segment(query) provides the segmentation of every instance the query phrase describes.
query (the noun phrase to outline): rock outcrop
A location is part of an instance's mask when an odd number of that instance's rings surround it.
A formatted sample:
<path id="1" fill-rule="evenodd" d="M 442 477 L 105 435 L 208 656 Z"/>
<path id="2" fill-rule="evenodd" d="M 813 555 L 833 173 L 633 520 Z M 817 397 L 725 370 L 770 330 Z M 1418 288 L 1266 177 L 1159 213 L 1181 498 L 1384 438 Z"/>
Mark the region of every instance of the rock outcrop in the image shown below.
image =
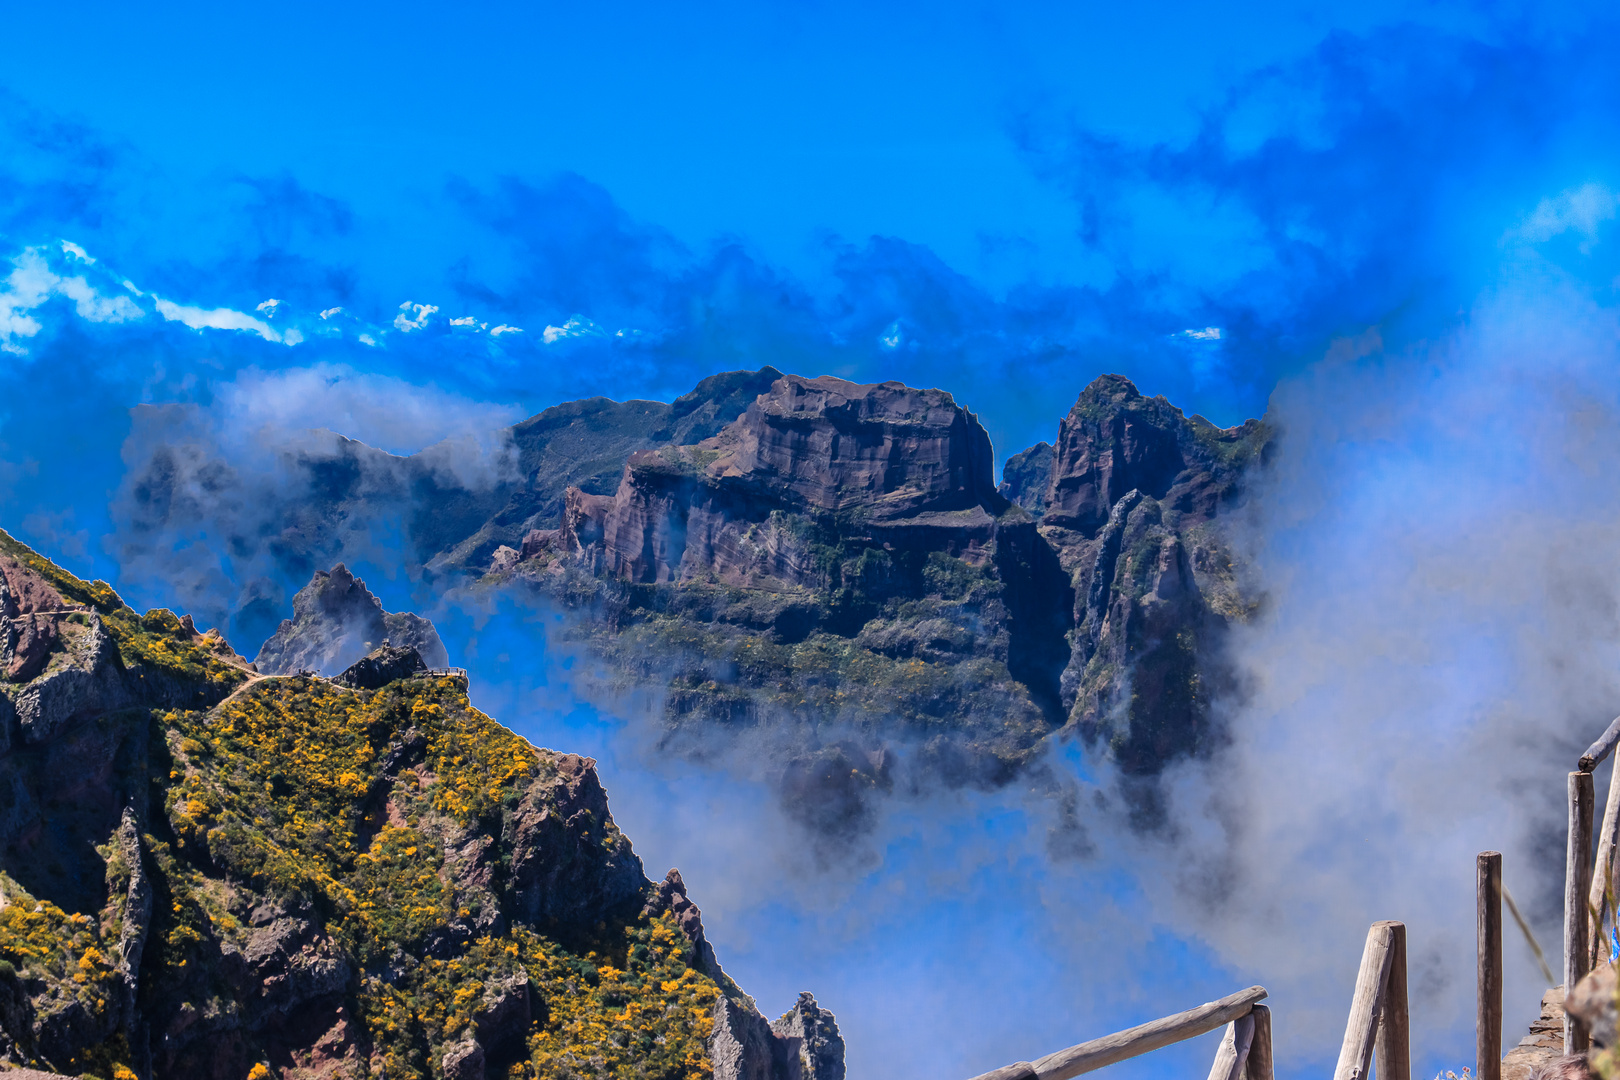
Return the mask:
<path id="1" fill-rule="evenodd" d="M 865 386 L 833 378 L 782 377 L 718 435 L 695 445 L 632 454 L 613 497 L 592 496 L 576 488 L 568 490 L 561 543 L 576 553 L 595 546 L 589 561 L 612 576 L 639 582 L 673 582 L 710 578 L 736 585 L 828 586 L 832 570 L 819 556 L 805 526 L 826 522 L 839 534 L 867 534 L 873 548 L 937 550 L 983 563 L 1007 503 L 995 490 L 990 442 L 977 420 L 942 391 L 916 391 L 895 382 Z"/>
<path id="2" fill-rule="evenodd" d="M 534 748 L 469 706 L 463 674 L 428 671 L 414 647 L 379 647 L 338 678 L 260 676 L 220 639 L 161 609 L 137 616 L 105 584 L 80 582 L 0 532 L 0 602 L 15 620 L 51 616 L 58 628 L 43 663 L 0 682 L 0 1005 L 0 1063 L 113 1080 L 412 1077 L 472 1080 L 516 1074 L 551 1078 L 719 1075 L 730 1023 L 766 1031 L 749 1064 L 770 1080 L 792 1078 L 788 1040 L 829 1069 L 837 1026 L 819 1009 L 777 1035 L 720 969 L 677 872 L 655 887 L 611 816 L 593 760 Z"/>
<path id="3" fill-rule="evenodd" d="M 1104 737 L 1127 774 L 1153 774 L 1175 755 L 1197 751 L 1207 734 L 1209 693 L 1226 678 L 1221 658 L 1222 636 L 1229 622 L 1246 618 L 1252 603 L 1241 591 L 1227 536 L 1216 518 L 1238 497 L 1246 470 L 1264 455 L 1272 432 L 1258 421 L 1222 430 L 1197 415 L 1189 418 L 1163 398 L 1144 398 L 1128 380 L 1114 374 L 1098 378 L 1083 391 L 1060 426 L 1044 494 L 1038 500 L 1024 492 L 1028 506 L 1043 506 L 1039 527 L 1075 583 L 1070 656 L 1062 676 L 1062 698 L 1069 723 L 1091 737 Z"/>
<path id="4" fill-rule="evenodd" d="M 386 641 L 381 646 L 373 650 L 332 679 L 337 684 L 356 689 L 375 690 L 400 679 L 408 678 L 430 670 L 417 649 L 407 645 L 393 645 Z"/>
<path id="5" fill-rule="evenodd" d="M 448 667 L 447 651 L 431 622 L 412 613 L 386 613 L 379 599 L 340 562 L 330 572 L 316 571 L 309 583 L 294 596 L 294 619 L 283 621 L 273 636 L 262 645 L 254 665 L 265 674 L 291 674 L 306 670 L 331 675 L 342 671 L 385 642 L 415 649 L 429 669 Z"/>

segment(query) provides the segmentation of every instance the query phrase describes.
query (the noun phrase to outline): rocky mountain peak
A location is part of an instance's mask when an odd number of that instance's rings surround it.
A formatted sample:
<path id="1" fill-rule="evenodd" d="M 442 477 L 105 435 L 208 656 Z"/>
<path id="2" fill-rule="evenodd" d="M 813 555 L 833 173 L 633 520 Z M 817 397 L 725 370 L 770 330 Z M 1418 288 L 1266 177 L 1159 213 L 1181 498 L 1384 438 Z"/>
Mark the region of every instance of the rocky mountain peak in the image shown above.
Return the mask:
<path id="1" fill-rule="evenodd" d="M 265 674 L 288 674 L 309 670 L 331 675 L 345 670 L 386 641 L 400 647 L 414 648 L 427 668 L 447 668 L 449 655 L 431 622 L 412 613 L 388 613 L 361 580 L 340 563 L 329 572 L 316 571 L 311 580 L 294 598 L 294 619 L 283 621 L 273 636 L 262 647 L 254 663 Z"/>
<path id="2" fill-rule="evenodd" d="M 1044 499 L 1044 524 L 1068 527 L 1092 537 L 1107 523 L 1112 508 L 1132 489 L 1163 503 L 1172 511 L 1201 521 L 1213 517 L 1219 505 L 1233 493 L 1243 467 L 1264 449 L 1270 430 L 1254 419 L 1234 428 L 1220 429 L 1200 416 L 1189 417 L 1163 397 L 1145 398 L 1128 378 L 1111 374 L 1098 377 L 1081 392 L 1074 406 L 1060 424 Z"/>

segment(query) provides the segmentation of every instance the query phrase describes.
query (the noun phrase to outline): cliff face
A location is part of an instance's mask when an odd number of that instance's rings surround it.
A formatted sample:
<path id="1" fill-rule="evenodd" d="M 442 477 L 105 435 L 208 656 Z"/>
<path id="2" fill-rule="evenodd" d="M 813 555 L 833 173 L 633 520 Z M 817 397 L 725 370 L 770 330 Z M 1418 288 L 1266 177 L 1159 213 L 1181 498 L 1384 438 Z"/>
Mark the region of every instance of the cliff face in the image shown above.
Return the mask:
<path id="1" fill-rule="evenodd" d="M 413 648 L 377 650 L 339 680 L 258 675 L 220 639 L 161 609 L 137 616 L 105 584 L 80 582 L 0 532 L 0 605 L 7 627 L 0 708 L 0 1060 L 105 1078 L 428 1077 L 461 1080 L 498 1076 L 843 1077 L 832 1017 L 803 1000 L 773 1029 L 722 972 L 677 874 L 654 887 L 611 814 L 591 760 L 533 748 L 469 706 L 462 677 L 428 672 Z M 808 1045 L 819 1072 L 792 1071 L 792 1056 Z M 735 1029 L 751 1037 L 746 1047 L 726 1041 Z"/>
<path id="2" fill-rule="evenodd" d="M 1258 420 L 1223 430 L 1196 416 L 1189 418 L 1161 397 L 1145 398 L 1122 376 L 1102 376 L 1087 387 L 1061 423 L 1055 447 L 1042 452 L 1042 444 L 1024 453 L 1023 476 L 1047 475 L 1043 491 L 1025 487 L 1018 493 L 1040 518 L 1040 531 L 1075 582 L 1070 654 L 1062 676 L 1062 696 L 1069 723 L 1092 737 L 1106 737 L 1119 764 L 1128 774 L 1152 774 L 1174 755 L 1197 751 L 1206 734 L 1209 691 L 1223 679 L 1221 637 L 1231 621 L 1247 617 L 1251 602 L 1241 595 L 1228 539 L 1217 518 L 1238 497 L 1245 472 L 1264 456 L 1272 432 Z"/>
<path id="3" fill-rule="evenodd" d="M 897 764 L 968 785 L 1003 783 L 1050 732 L 1064 726 L 1107 741 L 1126 773 L 1153 774 L 1175 755 L 1196 752 L 1206 735 L 1208 688 L 1221 678 L 1220 640 L 1227 622 L 1247 613 L 1218 519 L 1269 436 L 1258 422 L 1223 431 L 1109 375 L 1088 385 L 1061 424 L 1057 440 L 1013 456 L 999 492 L 993 483 L 990 445 L 976 418 L 940 391 L 784 376 L 732 423 L 705 441 L 632 454 L 611 497 L 570 488 L 559 529 L 533 531 L 498 569 L 590 613 L 583 637 L 624 681 L 670 681 L 666 717 L 676 746 L 705 726 L 746 724 L 795 733 L 782 753 L 783 792 L 808 823 L 836 831 L 860 826 L 872 794 L 894 783 Z"/>
<path id="4" fill-rule="evenodd" d="M 340 563 L 329 572 L 316 571 L 310 583 L 294 596 L 294 619 L 283 621 L 273 636 L 263 644 L 255 660 L 255 667 L 263 674 L 293 674 L 306 670 L 330 676 L 344 670 L 385 641 L 415 649 L 429 668 L 448 668 L 448 656 L 439 635 L 429 621 L 414 614 L 385 612 L 380 601 Z"/>
<path id="5" fill-rule="evenodd" d="M 975 418 L 940 391 L 917 391 L 895 383 L 863 386 L 828 377 L 812 380 L 785 375 L 716 436 L 695 445 L 632 454 L 612 498 L 594 497 L 577 488 L 569 490 L 562 528 L 564 546 L 577 550 L 599 544 L 601 568 L 630 581 L 663 582 L 712 578 L 739 586 L 771 582 L 793 586 L 825 586 L 829 576 L 809 542 L 794 533 L 795 522 L 829 521 L 841 533 L 873 533 L 874 543 L 932 546 L 981 561 L 1007 503 L 994 490 L 990 441 Z"/>

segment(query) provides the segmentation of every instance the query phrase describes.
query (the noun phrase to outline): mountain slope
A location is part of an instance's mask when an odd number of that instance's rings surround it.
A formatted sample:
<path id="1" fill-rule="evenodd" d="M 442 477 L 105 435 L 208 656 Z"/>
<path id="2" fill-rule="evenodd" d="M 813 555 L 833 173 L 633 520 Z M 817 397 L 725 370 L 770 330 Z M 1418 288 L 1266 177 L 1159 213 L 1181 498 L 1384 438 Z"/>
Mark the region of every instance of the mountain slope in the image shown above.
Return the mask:
<path id="1" fill-rule="evenodd" d="M 720 970 L 677 873 L 655 887 L 611 817 L 591 760 L 534 748 L 469 706 L 462 677 L 426 672 L 414 649 L 375 654 L 370 669 L 407 678 L 260 677 L 221 640 L 160 609 L 138 617 L 103 583 L 82 583 L 0 532 L 0 601 L 7 680 L 0 682 L 0 785 L 6 809 L 0 827 L 0 1059 L 109 1078 L 371 1077 L 809 1077 L 842 1080 L 842 1050 L 832 1018 L 806 996 L 773 1028 Z"/>

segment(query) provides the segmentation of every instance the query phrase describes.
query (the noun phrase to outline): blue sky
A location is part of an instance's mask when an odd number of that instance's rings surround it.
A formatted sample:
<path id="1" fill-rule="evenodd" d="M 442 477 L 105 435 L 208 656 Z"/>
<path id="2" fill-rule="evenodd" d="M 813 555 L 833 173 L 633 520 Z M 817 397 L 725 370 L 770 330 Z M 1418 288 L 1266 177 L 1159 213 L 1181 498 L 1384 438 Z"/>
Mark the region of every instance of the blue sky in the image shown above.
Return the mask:
<path id="1" fill-rule="evenodd" d="M 1620 267 L 1612 237 L 1620 201 L 1620 27 L 1599 5 L 1347 4 L 810 4 L 429 7 L 424 5 L 9 5 L 0 49 L 0 524 L 88 575 L 107 577 L 136 602 L 229 610 L 251 552 L 180 581 L 133 554 L 126 471 L 155 440 L 192 441 L 244 477 L 318 426 L 405 453 L 447 438 L 468 441 L 556 402 L 593 394 L 671 398 L 714 370 L 760 366 L 943 386 L 981 415 L 1002 458 L 1045 437 L 1092 377 L 1112 370 L 1224 425 L 1264 412 L 1280 384 L 1304 444 L 1344 405 L 1360 426 L 1288 490 L 1340 492 L 1330 536 L 1292 519 L 1274 537 L 1281 565 L 1346 567 L 1385 539 L 1367 524 L 1431 504 L 1433 475 L 1464 496 L 1500 484 L 1493 507 L 1543 505 L 1579 535 L 1608 496 L 1543 481 L 1552 467 L 1517 443 L 1462 444 L 1444 416 L 1383 429 L 1423 392 L 1487 431 L 1514 429 L 1513 408 L 1472 396 L 1473 383 L 1545 374 L 1608 408 L 1610 324 Z M 546 655 L 527 623 L 441 609 L 447 640 L 466 655 L 494 712 L 527 734 L 601 755 L 627 828 L 651 860 L 679 861 L 751 988 L 788 1001 L 802 977 L 839 995 L 870 1055 L 882 1020 L 913 1025 L 942 1063 L 988 1067 L 1120 1014 L 1145 1020 L 1167 993 L 1212 996 L 1251 972 L 1167 914 L 1110 938 L 1156 878 L 1122 856 L 1103 873 L 1041 864 L 1041 814 L 1020 803 L 956 806 L 883 825 L 889 871 L 834 884 L 779 880 L 727 864 L 748 838 L 703 846 L 721 818 L 752 820 L 759 791 L 716 779 L 707 804 L 671 814 L 659 798 L 695 783 L 636 757 L 613 722 L 529 691 Z M 393 608 L 420 601 L 384 535 L 362 568 Z M 1021 944 L 1050 957 L 1040 975 L 1079 1005 L 1059 1011 L 997 959 Z M 1466 361 L 1479 310 L 1530 359 Z M 1470 1044 L 1458 1017 L 1435 1013 L 1426 1061 L 1455 1065 Z M 1569 351 L 1603 361 L 1538 359 L 1541 326 L 1596 325 Z M 974 986 L 992 986 L 1008 1008 L 984 1040 L 970 1038 Z M 1513 653 L 1513 619 L 1488 615 L 1475 651 Z M 1033 906 L 994 894 L 997 863 L 1004 854 Z M 1541 439 L 1564 415 L 1532 392 L 1508 399 L 1534 408 Z M 937 929 L 910 905 L 941 874 Z M 1120 1005 L 1099 973 L 1144 972 Z M 846 898 L 847 911 L 799 907 L 798 891 Z M 1487 706 L 1437 694 L 1436 717 Z M 1296 1042 L 1294 1068 L 1333 1048 Z M 1461 661 L 1446 677 L 1477 687 L 1475 667 Z M 1330 626 L 1344 617 L 1331 596 L 1315 598 Z M 1201 1051 L 1138 1074 L 1182 1072 Z M 1458 844 L 1506 844 L 1488 831 Z"/>

